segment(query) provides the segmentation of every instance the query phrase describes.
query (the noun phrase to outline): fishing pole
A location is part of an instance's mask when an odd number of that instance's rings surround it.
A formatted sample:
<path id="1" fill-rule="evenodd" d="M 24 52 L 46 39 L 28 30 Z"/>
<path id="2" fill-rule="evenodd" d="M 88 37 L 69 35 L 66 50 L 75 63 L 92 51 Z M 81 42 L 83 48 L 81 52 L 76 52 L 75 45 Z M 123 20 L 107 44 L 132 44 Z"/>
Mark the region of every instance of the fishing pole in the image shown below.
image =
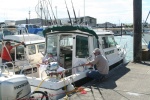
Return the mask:
<path id="1" fill-rule="evenodd" d="M 48 9 L 48 6 L 46 6 L 48 11 L 48 16 L 49 14 L 51 24 L 53 25 L 53 23 L 50 13 Z"/>
<path id="2" fill-rule="evenodd" d="M 56 23 L 58 26 L 57 20 L 53 11 L 52 6 L 49 0 L 48 1 L 48 2 L 51 8 L 52 13 L 54 17 Z"/>
<path id="3" fill-rule="evenodd" d="M 77 23 L 76 13 L 75 12 L 72 0 L 71 1 L 73 10 L 75 18 L 75 23 Z"/>
<path id="4" fill-rule="evenodd" d="M 41 8 L 43 9 L 43 13 L 46 21 L 47 17 L 46 19 L 46 13 L 44 4 L 45 4 L 43 0 L 43 5 L 41 2 Z"/>
<path id="5" fill-rule="evenodd" d="M 66 7 L 68 14 L 70 21 L 72 27 L 72 23 L 70 15 L 66 2 L 66 0 L 64 0 L 65 2 Z"/>

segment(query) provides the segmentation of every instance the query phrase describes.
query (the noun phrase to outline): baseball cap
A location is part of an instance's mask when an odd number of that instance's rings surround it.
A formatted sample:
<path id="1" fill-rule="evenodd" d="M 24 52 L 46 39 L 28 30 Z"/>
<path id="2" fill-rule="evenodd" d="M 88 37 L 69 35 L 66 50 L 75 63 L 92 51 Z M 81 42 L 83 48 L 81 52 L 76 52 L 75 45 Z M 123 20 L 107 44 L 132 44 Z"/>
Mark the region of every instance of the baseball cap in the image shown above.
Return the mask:
<path id="1" fill-rule="evenodd" d="M 99 48 L 95 48 L 93 51 L 93 53 L 95 53 L 100 52 Z"/>

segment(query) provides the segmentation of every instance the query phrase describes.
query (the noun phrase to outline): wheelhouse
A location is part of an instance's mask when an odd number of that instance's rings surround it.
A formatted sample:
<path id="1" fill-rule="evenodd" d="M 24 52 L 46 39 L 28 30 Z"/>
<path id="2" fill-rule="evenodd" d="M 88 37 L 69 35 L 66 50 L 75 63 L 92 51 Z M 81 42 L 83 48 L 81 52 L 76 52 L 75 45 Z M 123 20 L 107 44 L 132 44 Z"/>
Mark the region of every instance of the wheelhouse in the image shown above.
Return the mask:
<path id="1" fill-rule="evenodd" d="M 110 31 L 103 31 L 105 30 L 97 31 L 98 30 L 92 31 L 92 30 L 81 27 L 76 27 L 66 26 L 62 26 L 64 27 L 59 27 L 59 30 L 62 30 L 60 31 L 58 31 L 58 26 L 56 29 L 55 27 L 48 30 L 50 31 L 45 34 L 46 36 L 46 52 L 49 53 L 53 53 L 54 56 L 58 56 L 57 57 L 63 65 L 64 68 L 66 69 L 71 68 L 80 64 L 87 62 L 87 60 L 94 58 L 94 56 L 92 53 L 92 51 L 96 48 L 100 48 L 102 54 L 105 55 L 108 61 L 110 66 L 116 62 L 120 61 L 123 58 L 118 56 L 120 49 L 117 48 L 117 44 L 115 41 L 113 33 Z M 74 73 L 77 71 L 84 70 L 84 68 L 79 68 L 76 70 L 73 69 L 71 73 L 73 74 Z"/>

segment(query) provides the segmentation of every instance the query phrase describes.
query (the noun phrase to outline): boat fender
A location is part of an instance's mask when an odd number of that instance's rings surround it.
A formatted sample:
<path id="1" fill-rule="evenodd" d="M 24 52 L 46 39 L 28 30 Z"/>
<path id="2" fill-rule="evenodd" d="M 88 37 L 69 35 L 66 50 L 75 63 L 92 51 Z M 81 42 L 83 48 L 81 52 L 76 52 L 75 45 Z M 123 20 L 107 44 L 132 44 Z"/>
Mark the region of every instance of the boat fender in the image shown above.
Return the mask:
<path id="1" fill-rule="evenodd" d="M 68 92 L 74 90 L 76 88 L 71 84 L 70 83 L 67 87 L 67 90 Z"/>

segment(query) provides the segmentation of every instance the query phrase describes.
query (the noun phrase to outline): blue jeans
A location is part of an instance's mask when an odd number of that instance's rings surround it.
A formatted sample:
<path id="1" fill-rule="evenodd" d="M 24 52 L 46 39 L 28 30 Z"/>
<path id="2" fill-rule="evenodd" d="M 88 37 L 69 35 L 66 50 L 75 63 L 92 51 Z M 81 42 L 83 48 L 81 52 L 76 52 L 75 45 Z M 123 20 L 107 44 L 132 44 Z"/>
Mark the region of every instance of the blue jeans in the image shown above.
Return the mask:
<path id="1" fill-rule="evenodd" d="M 93 79 L 99 80 L 103 78 L 103 77 L 107 75 L 102 74 L 97 70 L 93 70 L 95 71 L 91 71 L 87 72 L 87 77 L 89 77 Z"/>

